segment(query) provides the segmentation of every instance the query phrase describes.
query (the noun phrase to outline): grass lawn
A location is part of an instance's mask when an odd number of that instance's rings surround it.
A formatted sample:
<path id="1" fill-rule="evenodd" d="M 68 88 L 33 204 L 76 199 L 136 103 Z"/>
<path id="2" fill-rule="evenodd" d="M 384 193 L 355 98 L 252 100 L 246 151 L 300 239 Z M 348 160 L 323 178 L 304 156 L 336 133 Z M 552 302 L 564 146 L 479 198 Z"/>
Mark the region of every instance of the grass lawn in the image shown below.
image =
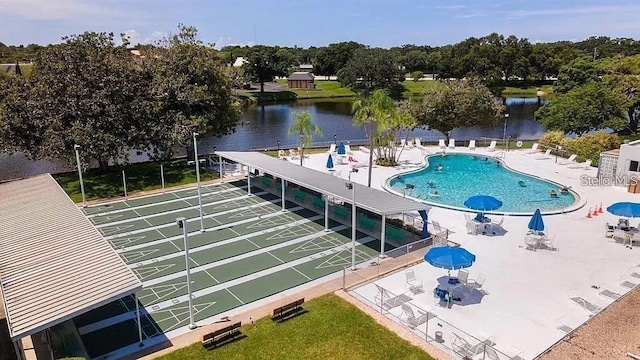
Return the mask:
<path id="1" fill-rule="evenodd" d="M 137 192 L 162 188 L 160 165 L 164 166 L 165 187 L 187 184 L 196 182 L 196 175 L 195 166 L 186 166 L 186 159 L 172 161 L 139 163 L 118 167 L 113 167 L 106 173 L 100 173 L 94 169 L 90 170 L 83 174 L 84 187 L 87 200 L 124 196 L 122 170 L 125 171 L 127 186 L 127 195 Z M 77 172 L 71 172 L 52 175 L 74 202 L 82 202 L 82 196 Z M 200 168 L 201 182 L 217 178 L 217 174 L 205 171 Z"/>
<path id="2" fill-rule="evenodd" d="M 540 88 L 545 94 L 545 98 L 553 95 L 553 85 L 531 86 L 525 86 L 520 87 L 508 86 L 504 88 L 502 92 L 502 96 L 506 97 L 511 96 L 520 96 L 535 97 L 537 94 L 537 89 Z"/>
<path id="3" fill-rule="evenodd" d="M 330 294 L 310 301 L 304 305 L 309 312 L 282 323 L 275 323 L 269 317 L 258 320 L 255 324 L 243 326 L 242 331 L 247 337 L 212 350 L 205 350 L 200 342 L 158 358 L 163 360 L 204 359 L 244 359 L 261 360 L 307 359 L 358 360 L 389 359 L 400 360 L 407 359 L 433 359 L 429 355 L 419 348 L 412 345 L 381 325 L 349 303 L 334 295 Z"/>

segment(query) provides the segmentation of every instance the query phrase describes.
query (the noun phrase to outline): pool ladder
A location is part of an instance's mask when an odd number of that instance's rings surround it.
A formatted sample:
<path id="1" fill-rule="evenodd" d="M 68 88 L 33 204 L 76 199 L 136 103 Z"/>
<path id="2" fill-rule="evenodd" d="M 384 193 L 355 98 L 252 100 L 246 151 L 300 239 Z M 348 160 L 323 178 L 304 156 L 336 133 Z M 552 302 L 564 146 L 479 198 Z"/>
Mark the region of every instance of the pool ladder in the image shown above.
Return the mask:
<path id="1" fill-rule="evenodd" d="M 497 153 L 493 156 L 496 159 L 505 159 L 506 155 L 506 152 L 505 151 L 501 151 Z"/>

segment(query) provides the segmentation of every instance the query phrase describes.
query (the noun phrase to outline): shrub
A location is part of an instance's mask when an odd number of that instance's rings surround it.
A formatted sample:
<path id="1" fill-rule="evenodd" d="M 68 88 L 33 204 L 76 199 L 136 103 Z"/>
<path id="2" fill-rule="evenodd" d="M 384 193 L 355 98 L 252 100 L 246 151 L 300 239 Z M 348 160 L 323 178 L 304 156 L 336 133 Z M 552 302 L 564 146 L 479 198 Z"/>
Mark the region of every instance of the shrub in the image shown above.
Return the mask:
<path id="1" fill-rule="evenodd" d="M 412 81 L 420 81 L 418 80 L 424 76 L 422 75 L 424 75 L 422 71 L 415 71 L 410 73 L 410 77 L 414 80 Z"/>
<path id="2" fill-rule="evenodd" d="M 620 137 L 616 134 L 612 133 L 597 132 L 583 135 L 578 138 L 565 138 L 563 133 L 559 131 L 548 131 L 539 141 L 548 146 L 560 145 L 563 149 L 564 154 L 577 154 L 577 161 L 584 161 L 591 158 L 593 165 L 597 165 L 599 160 L 600 153 L 610 150 L 619 148 L 621 141 Z"/>

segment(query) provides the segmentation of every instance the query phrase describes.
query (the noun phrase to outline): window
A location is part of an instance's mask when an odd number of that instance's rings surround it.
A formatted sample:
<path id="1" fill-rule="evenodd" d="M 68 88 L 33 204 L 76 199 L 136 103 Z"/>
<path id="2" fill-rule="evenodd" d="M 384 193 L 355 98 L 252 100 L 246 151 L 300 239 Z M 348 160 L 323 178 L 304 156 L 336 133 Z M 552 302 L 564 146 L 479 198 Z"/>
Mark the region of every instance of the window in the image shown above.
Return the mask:
<path id="1" fill-rule="evenodd" d="M 638 172 L 640 172 L 640 165 L 639 161 L 632 161 L 634 160 L 630 161 L 629 171 Z"/>

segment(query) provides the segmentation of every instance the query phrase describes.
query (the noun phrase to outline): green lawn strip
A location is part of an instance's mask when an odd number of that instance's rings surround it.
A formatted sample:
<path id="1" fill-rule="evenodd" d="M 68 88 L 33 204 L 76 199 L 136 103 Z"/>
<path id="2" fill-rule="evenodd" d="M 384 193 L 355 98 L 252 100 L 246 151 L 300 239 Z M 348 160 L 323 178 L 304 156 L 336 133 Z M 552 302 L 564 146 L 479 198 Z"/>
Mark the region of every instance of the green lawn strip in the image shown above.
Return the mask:
<path id="1" fill-rule="evenodd" d="M 87 200 L 102 199 L 116 197 L 124 196 L 122 173 L 123 169 L 126 175 L 128 195 L 141 191 L 147 191 L 161 188 L 161 180 L 160 165 L 164 164 L 165 187 L 194 183 L 196 182 L 195 166 L 187 166 L 185 160 L 177 160 L 175 161 L 138 163 L 122 166 L 112 167 L 107 173 L 101 173 L 95 169 L 88 170 L 83 175 L 84 186 Z M 55 179 L 74 202 L 82 201 L 81 189 L 77 172 L 70 172 L 53 175 Z M 217 174 L 201 170 L 201 181 L 207 181 L 217 178 Z"/>
<path id="2" fill-rule="evenodd" d="M 548 97 L 554 94 L 552 85 L 534 85 L 524 84 L 521 86 L 508 86 L 503 89 L 502 94 L 503 97 L 515 96 L 519 96 L 536 97 L 538 89 L 542 90 L 545 94 L 544 97 Z"/>
<path id="3" fill-rule="evenodd" d="M 433 358 L 417 347 L 411 345 L 352 305 L 334 295 L 330 294 L 307 302 L 304 306 L 309 312 L 282 323 L 276 323 L 268 318 L 259 319 L 255 324 L 243 326 L 242 331 L 248 337 L 209 351 L 204 349 L 200 342 L 176 351 L 159 358 L 163 360 L 192 359 L 226 359 L 230 360 L 250 359 L 254 360 L 269 359 L 296 359 L 368 360 L 383 359 L 406 360 L 431 359 Z"/>

